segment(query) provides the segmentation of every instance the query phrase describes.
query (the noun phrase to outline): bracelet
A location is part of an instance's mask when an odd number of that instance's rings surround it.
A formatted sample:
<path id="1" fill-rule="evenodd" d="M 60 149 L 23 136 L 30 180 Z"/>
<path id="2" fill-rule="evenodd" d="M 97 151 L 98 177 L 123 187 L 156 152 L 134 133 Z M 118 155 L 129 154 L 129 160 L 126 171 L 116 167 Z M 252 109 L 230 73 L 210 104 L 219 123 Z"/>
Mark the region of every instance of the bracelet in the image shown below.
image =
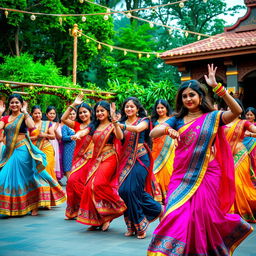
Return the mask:
<path id="1" fill-rule="evenodd" d="M 118 120 L 114 121 L 111 122 L 113 123 L 118 123 Z"/>
<path id="2" fill-rule="evenodd" d="M 221 87 L 223 86 L 221 85 L 223 84 L 219 83 L 217 85 L 213 87 L 213 92 L 215 92 Z"/>
<path id="3" fill-rule="evenodd" d="M 169 131 L 170 127 L 167 126 L 165 129 L 165 135 L 169 135 Z"/>
<path id="4" fill-rule="evenodd" d="M 76 111 L 76 108 L 74 106 L 70 105 L 69 106 L 72 110 Z"/>
<path id="5" fill-rule="evenodd" d="M 24 113 L 24 116 L 25 120 L 31 116 L 27 113 Z"/>
<path id="6" fill-rule="evenodd" d="M 125 123 L 124 123 L 123 128 L 125 131 L 127 127 Z"/>

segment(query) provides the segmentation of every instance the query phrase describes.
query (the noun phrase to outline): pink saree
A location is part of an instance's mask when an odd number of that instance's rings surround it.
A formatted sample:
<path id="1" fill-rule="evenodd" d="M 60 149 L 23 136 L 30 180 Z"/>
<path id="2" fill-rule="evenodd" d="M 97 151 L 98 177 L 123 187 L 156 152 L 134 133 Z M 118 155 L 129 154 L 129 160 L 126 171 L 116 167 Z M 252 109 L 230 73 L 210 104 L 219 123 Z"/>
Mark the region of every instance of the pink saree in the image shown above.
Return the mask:
<path id="1" fill-rule="evenodd" d="M 174 161 L 173 173 L 170 181 L 164 218 L 154 232 L 153 237 L 148 249 L 148 256 L 162 256 L 166 255 L 171 256 L 185 255 L 202 256 L 212 255 L 225 256 L 231 255 L 233 251 L 236 247 L 252 230 L 251 226 L 241 219 L 239 215 L 231 214 L 227 214 L 234 200 L 235 189 L 234 182 L 234 167 L 233 158 L 223 132 L 222 128 L 219 128 L 220 112 L 214 111 L 203 115 L 195 120 L 184 125 L 179 128 L 180 137 L 181 139 L 177 146 Z M 220 161 L 220 159 L 225 159 L 225 161 Z"/>

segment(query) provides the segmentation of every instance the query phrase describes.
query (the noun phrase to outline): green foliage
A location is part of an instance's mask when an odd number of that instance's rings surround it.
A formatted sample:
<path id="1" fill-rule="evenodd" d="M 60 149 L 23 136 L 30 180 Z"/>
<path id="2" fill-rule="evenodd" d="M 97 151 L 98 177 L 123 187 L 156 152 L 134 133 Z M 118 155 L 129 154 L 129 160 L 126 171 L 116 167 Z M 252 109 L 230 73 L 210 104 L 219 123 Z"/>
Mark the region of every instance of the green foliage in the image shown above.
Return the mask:
<path id="1" fill-rule="evenodd" d="M 136 83 L 126 82 L 127 83 L 122 83 L 117 80 L 108 81 L 109 90 L 117 94 L 115 101 L 118 107 L 120 108 L 125 99 L 132 96 L 137 97 L 145 108 L 150 112 L 157 99 L 166 99 L 173 106 L 178 88 L 172 82 L 168 81 L 160 81 L 159 83 L 155 83 L 151 81 L 149 87 L 145 88 L 143 86 Z"/>

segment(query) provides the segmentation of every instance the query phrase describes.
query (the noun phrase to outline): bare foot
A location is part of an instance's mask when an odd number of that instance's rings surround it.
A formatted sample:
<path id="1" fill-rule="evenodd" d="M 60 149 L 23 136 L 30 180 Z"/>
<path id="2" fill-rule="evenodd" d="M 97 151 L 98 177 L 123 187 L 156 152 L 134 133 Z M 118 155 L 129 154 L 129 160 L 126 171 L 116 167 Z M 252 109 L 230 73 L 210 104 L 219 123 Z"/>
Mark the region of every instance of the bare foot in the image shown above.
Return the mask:
<path id="1" fill-rule="evenodd" d="M 31 216 L 37 216 L 38 214 L 38 209 L 34 209 L 33 211 L 32 209 Z"/>
<path id="2" fill-rule="evenodd" d="M 142 234 L 138 235 L 137 236 L 138 239 L 142 239 L 146 238 L 146 232 L 143 232 L 145 233 L 140 233 Z"/>
<path id="3" fill-rule="evenodd" d="M 110 224 L 109 220 L 108 222 L 106 222 L 103 224 L 101 229 L 103 230 L 101 231 L 107 231 L 109 228 Z"/>
<path id="4" fill-rule="evenodd" d="M 128 237 L 135 235 L 135 232 L 133 231 L 128 231 L 124 234 L 127 238 Z"/>

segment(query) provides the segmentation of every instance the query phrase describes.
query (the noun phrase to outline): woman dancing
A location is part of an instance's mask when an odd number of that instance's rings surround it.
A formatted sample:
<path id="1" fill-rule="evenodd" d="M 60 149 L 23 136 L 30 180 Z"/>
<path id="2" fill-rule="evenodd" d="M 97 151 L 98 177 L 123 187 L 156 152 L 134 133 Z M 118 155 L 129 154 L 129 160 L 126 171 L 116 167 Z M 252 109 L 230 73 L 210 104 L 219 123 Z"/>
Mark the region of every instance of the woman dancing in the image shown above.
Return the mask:
<path id="1" fill-rule="evenodd" d="M 153 172 L 159 185 L 160 186 L 163 200 L 162 203 L 165 204 L 165 200 L 170 179 L 171 173 L 172 173 L 175 144 L 175 140 L 173 140 L 170 136 L 164 135 L 153 139 L 152 152 L 152 156 L 154 161 Z M 171 112 L 171 108 L 169 104 L 166 100 L 160 99 L 156 101 L 156 102 L 153 108 L 151 119 L 152 124 L 153 128 L 163 124 L 170 118 Z"/>
<path id="2" fill-rule="evenodd" d="M 4 128 L 6 139 L 6 146 L 0 164 L 0 215 L 17 216 L 24 215 L 31 211 L 33 216 L 38 214 L 38 206 L 48 207 L 59 204 L 65 201 L 65 195 L 58 183 L 49 175 L 45 169 L 46 164 L 46 159 L 45 154 L 33 145 L 27 134 L 27 128 L 34 129 L 35 125 L 32 119 L 27 112 L 27 104 L 23 100 L 21 96 L 17 94 L 13 94 L 9 98 L 10 115 L 2 117 L 0 121 L 0 129 Z M 0 104 L 0 116 L 5 111 L 5 107 L 2 101 Z"/>
<path id="3" fill-rule="evenodd" d="M 189 255 L 198 256 L 216 255 L 229 256 L 242 240 L 252 231 L 252 227 L 238 215 L 228 213 L 234 201 L 235 190 L 233 157 L 221 126 L 234 120 L 242 111 L 240 107 L 236 102 L 226 91 L 224 87 L 217 83 L 215 79 L 216 67 L 208 64 L 208 76 L 204 75 L 206 82 L 226 103 L 230 107 L 229 111 L 220 112 L 213 109 L 205 91 L 197 80 L 192 80 L 184 82 L 179 89 L 176 100 L 176 108 L 177 114 L 166 122 L 170 127 L 162 126 L 154 128 L 151 132 L 151 137 L 157 137 L 167 134 L 174 139 L 178 138 L 178 145 L 175 151 L 173 171 L 168 189 L 167 202 L 163 219 L 155 230 L 147 254 L 151 256 Z"/>
<path id="4" fill-rule="evenodd" d="M 77 219 L 78 222 L 92 226 L 87 230 L 93 230 L 100 228 L 104 231 L 108 230 L 111 221 L 116 218 L 122 215 L 126 208 L 125 204 L 118 194 L 117 189 L 117 183 L 118 177 L 117 169 L 118 159 L 115 145 L 118 145 L 118 140 L 123 139 L 123 134 L 117 122 L 115 122 L 114 117 L 115 109 L 110 110 L 110 104 L 104 101 L 100 101 L 94 106 L 95 116 L 94 121 L 89 126 L 89 127 L 76 133 L 73 137 L 76 141 L 80 138 L 89 134 L 92 135 L 92 139 L 94 144 L 92 157 L 86 165 L 87 173 L 85 184 Z M 112 116 L 113 123 L 110 121 Z"/>
<path id="5" fill-rule="evenodd" d="M 121 128 L 124 130 L 124 141 L 122 146 L 119 170 L 120 175 L 119 180 L 119 193 L 126 205 L 127 209 L 124 214 L 127 230 L 124 236 L 133 236 L 136 232 L 137 238 L 142 239 L 146 237 L 146 230 L 150 222 L 161 216 L 162 208 L 160 203 L 154 200 L 162 201 L 160 189 L 156 183 L 154 175 L 152 171 L 153 167 L 153 162 L 150 151 L 146 143 L 148 136 L 149 120 L 146 116 L 146 112 L 137 98 L 131 97 L 124 101 L 121 111 L 122 117 L 120 123 Z"/>
<path id="6" fill-rule="evenodd" d="M 76 145 L 73 156 L 71 172 L 68 178 L 66 189 L 67 193 L 67 205 L 65 214 L 66 216 L 66 220 L 76 219 L 80 205 L 81 198 L 84 188 L 87 172 L 85 166 L 88 161 L 92 156 L 93 143 L 92 142 L 92 136 L 88 134 L 79 140 L 76 140 Z M 87 104 L 83 102 L 83 95 L 79 94 L 76 98 L 74 102 L 69 106 L 63 115 L 61 119 L 64 124 L 73 129 L 75 133 L 88 127 L 91 121 L 93 113 L 93 109 Z M 77 106 L 77 120 L 72 120 L 68 117 L 72 112 L 76 111 Z"/>

